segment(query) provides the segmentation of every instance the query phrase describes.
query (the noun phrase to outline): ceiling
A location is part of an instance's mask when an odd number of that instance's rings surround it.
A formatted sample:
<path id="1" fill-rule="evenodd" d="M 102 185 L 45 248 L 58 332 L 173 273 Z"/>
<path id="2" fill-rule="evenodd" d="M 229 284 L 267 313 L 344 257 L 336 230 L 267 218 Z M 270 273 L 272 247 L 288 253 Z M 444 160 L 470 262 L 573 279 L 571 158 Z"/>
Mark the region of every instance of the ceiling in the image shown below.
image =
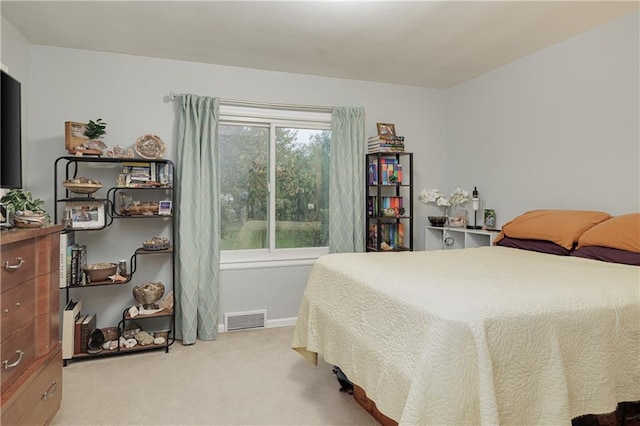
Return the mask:
<path id="1" fill-rule="evenodd" d="M 13 1 L 0 2 L 1 14 L 32 44 L 92 50 L 304 74 L 444 89 L 449 88 L 639 8 L 639 2 L 592 1 L 289 1 Z"/>

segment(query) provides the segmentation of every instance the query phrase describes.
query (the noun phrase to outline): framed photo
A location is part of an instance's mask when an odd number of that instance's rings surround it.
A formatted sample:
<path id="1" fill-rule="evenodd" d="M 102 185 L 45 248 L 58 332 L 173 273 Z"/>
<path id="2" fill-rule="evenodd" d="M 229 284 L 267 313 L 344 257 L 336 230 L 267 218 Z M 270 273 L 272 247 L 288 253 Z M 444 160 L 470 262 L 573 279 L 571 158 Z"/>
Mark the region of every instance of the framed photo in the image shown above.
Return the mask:
<path id="1" fill-rule="evenodd" d="M 484 227 L 488 229 L 495 229 L 496 225 L 496 215 L 495 210 L 491 209 L 484 209 Z"/>
<path id="2" fill-rule="evenodd" d="M 390 123 L 377 123 L 377 131 L 379 136 L 383 136 L 388 137 L 392 136 L 395 137 L 396 135 L 395 129 L 395 125 Z"/>
<path id="3" fill-rule="evenodd" d="M 166 200 L 164 201 L 159 201 L 159 207 L 158 214 L 161 215 L 171 215 L 172 203 L 171 201 Z"/>
<path id="4" fill-rule="evenodd" d="M 65 147 L 69 153 L 74 153 L 77 146 L 81 146 L 89 138 L 85 136 L 86 124 L 77 122 L 67 121 L 65 123 Z"/>
<path id="5" fill-rule="evenodd" d="M 105 207 L 103 201 L 72 201 L 66 202 L 65 207 L 66 214 L 71 217 L 71 229 L 100 229 L 105 227 Z"/>

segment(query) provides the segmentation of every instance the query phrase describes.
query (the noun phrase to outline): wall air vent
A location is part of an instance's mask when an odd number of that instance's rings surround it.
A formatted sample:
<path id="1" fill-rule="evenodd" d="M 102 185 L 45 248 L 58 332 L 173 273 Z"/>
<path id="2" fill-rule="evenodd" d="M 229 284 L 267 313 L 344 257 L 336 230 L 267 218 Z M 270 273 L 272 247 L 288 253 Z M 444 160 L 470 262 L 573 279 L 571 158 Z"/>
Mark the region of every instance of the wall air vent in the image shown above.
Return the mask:
<path id="1" fill-rule="evenodd" d="M 225 313 L 224 318 L 225 332 L 257 328 L 265 328 L 266 326 L 267 310 L 258 310 L 256 311 L 229 313 Z"/>

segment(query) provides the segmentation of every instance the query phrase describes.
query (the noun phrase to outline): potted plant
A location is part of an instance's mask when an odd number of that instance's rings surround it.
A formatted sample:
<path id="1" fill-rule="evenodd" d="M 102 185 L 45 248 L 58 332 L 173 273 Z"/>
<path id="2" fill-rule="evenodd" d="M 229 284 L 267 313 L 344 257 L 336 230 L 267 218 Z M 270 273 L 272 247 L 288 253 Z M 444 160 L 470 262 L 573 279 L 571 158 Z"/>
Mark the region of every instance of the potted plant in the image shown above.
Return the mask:
<path id="1" fill-rule="evenodd" d="M 106 134 L 106 127 L 107 123 L 103 122 L 102 119 L 97 119 L 96 121 L 90 120 L 86 125 L 84 134 L 90 139 L 94 140 L 98 140 L 102 138 L 102 136 Z"/>
<path id="2" fill-rule="evenodd" d="M 16 227 L 25 228 L 30 228 L 41 227 L 46 223 L 50 223 L 50 216 L 44 209 L 44 201 L 41 199 L 33 199 L 31 192 L 20 189 L 12 189 L 7 194 L 0 198 L 0 202 L 5 206 L 8 212 L 13 214 L 13 222 Z"/>
<path id="3" fill-rule="evenodd" d="M 102 119 L 97 119 L 96 121 L 90 120 L 85 126 L 84 136 L 90 138 L 83 143 L 84 148 L 89 150 L 100 151 L 100 152 L 107 148 L 107 146 L 102 139 L 102 136 L 106 134 L 106 129 L 107 123 L 103 122 Z"/>

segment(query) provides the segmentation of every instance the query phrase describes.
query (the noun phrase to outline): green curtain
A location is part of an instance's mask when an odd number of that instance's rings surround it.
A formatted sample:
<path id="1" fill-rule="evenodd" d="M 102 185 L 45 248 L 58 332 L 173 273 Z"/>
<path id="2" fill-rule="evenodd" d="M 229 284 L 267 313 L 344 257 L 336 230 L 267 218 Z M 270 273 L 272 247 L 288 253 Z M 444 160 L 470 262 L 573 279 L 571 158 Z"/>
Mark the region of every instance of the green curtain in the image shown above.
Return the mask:
<path id="1" fill-rule="evenodd" d="M 177 197 L 176 268 L 176 338 L 182 339 L 183 344 L 193 344 L 197 340 L 216 340 L 218 333 L 219 295 L 220 230 L 219 218 L 219 198 L 220 186 L 218 162 L 219 158 L 218 131 L 219 99 L 192 95 L 185 95 L 181 97 L 182 103 L 179 120 L 176 173 L 178 178 Z"/>
<path id="2" fill-rule="evenodd" d="M 329 216 L 329 252 L 334 253 L 364 252 L 364 218 L 365 214 L 364 201 L 365 112 L 363 107 L 334 107 L 332 114 L 332 129 L 330 153 Z"/>

